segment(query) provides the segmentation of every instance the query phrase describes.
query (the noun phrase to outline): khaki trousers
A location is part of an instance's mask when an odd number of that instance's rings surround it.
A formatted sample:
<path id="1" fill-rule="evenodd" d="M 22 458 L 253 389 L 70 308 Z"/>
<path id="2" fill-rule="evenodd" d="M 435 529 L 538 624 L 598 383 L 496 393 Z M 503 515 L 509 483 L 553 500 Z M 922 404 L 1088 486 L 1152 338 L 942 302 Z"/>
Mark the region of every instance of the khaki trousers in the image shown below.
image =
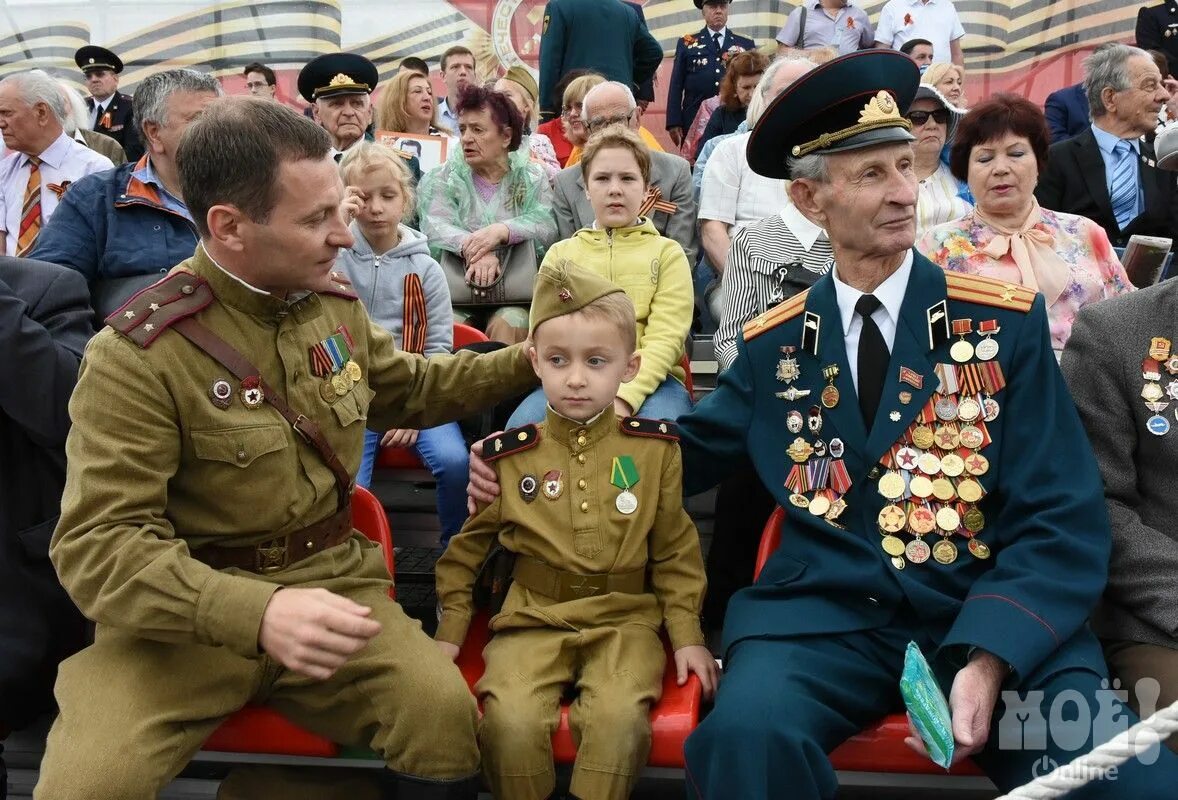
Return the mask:
<path id="1" fill-rule="evenodd" d="M 1122 688 L 1129 691 L 1129 704 L 1134 711 L 1143 718 L 1153 711 L 1167 707 L 1178 700 L 1178 649 L 1129 641 L 1110 641 L 1103 642 L 1106 657 L 1112 677 L 1120 679 Z M 1141 678 L 1151 678 L 1160 685 L 1160 693 L 1152 709 L 1144 709 L 1148 713 L 1143 715 L 1140 703 L 1141 698 L 1135 690 Z M 1178 754 L 1178 735 L 1171 735 L 1164 744 Z"/>
<path id="2" fill-rule="evenodd" d="M 51 730 L 34 797 L 38 800 L 151 800 L 180 772 L 220 722 L 251 700 L 270 705 L 299 725 L 342 744 L 370 746 L 398 773 L 429 779 L 450 780 L 468 777 L 478 771 L 479 757 L 476 740 L 477 708 L 459 671 L 388 595 L 384 585 L 342 577 L 317 583 L 370 607 L 383 630 L 330 679 L 320 682 L 290 672 L 265 656 L 245 658 L 222 647 L 154 641 L 101 625 L 94 644 L 61 664 L 56 690 L 60 713 Z"/>
<path id="3" fill-rule="evenodd" d="M 561 698 L 567 686 L 574 686 L 578 693 L 570 708 L 569 720 L 577 750 L 569 793 L 583 800 L 610 800 L 626 798 L 647 759 L 651 745 L 650 708 L 660 697 L 667 655 L 656 631 L 638 624 L 614 628 L 596 628 L 577 632 L 548 629 L 520 629 L 497 633 L 484 650 L 486 669 L 476 688 L 485 712 L 478 732 L 485 774 L 495 797 L 505 800 L 544 800 L 555 790 L 555 778 L 551 737 L 559 723 Z"/>

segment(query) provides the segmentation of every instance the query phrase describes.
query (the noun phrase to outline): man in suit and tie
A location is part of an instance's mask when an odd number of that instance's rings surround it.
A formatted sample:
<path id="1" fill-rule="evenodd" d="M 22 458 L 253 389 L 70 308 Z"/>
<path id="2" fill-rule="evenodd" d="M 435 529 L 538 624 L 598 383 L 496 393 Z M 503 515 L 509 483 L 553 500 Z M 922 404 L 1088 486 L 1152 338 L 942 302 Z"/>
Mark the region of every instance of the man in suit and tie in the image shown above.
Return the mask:
<path id="1" fill-rule="evenodd" d="M 694 264 L 698 254 L 699 242 L 696 227 L 696 204 L 692 187 L 690 167 L 685 160 L 677 155 L 651 150 L 651 192 L 657 191 L 660 195 L 647 212 L 660 234 L 676 241 L 684 248 L 689 264 Z M 553 211 L 561 239 L 570 238 L 577 230 L 594 225 L 595 215 L 586 193 L 581 164 L 576 164 L 560 171 L 553 180 Z M 619 83 L 608 82 L 592 88 L 584 100 L 586 124 L 590 133 L 621 122 L 637 133 L 641 124 L 635 99 L 627 87 Z"/>
<path id="2" fill-rule="evenodd" d="M 81 356 L 92 331 L 86 279 L 70 269 L 39 261 L 0 256 L 0 347 L 12 356 L 0 360 L 0 519 L 0 653 L 0 740 L 52 708 L 52 691 L 58 663 L 84 645 L 85 622 L 58 581 L 49 559 L 49 542 L 58 517 L 65 477 L 65 441 L 70 423 L 67 404 L 77 376 Z M 0 797 L 4 796 L 3 748 L 0 744 Z"/>
<path id="3" fill-rule="evenodd" d="M 854 52 L 817 67 L 791 85 L 765 111 L 749 139 L 749 164 L 766 178 L 791 179 L 790 197 L 801 213 L 828 232 L 837 265 L 810 288 L 747 324 L 736 357 L 712 393 L 678 421 L 686 493 L 702 492 L 749 460 L 785 512 L 785 534 L 753 585 L 736 593 L 728 606 L 723 643 L 725 672 L 713 709 L 685 743 L 688 797 L 830 799 L 837 792 L 837 777 L 826 755 L 865 726 L 902 706 L 898 684 L 910 641 L 926 654 L 951 710 L 956 761 L 971 756 L 1003 792 L 1028 782 L 1044 759 L 1066 763 L 1113 735 L 1097 727 L 1083 737 L 1028 734 L 1061 702 L 1079 701 L 1091 720 L 1108 704 L 1129 725 L 1138 719 L 1102 687 L 1108 676 L 1098 642 L 1085 623 L 1104 586 L 1111 538 L 1095 460 L 1053 355 L 1043 297 L 1019 286 L 941 270 L 913 250 L 917 195 L 908 109 L 919 84 L 918 66 L 899 51 Z M 1156 761 L 1132 760 L 1118 770 L 1116 781 L 1097 781 L 1084 798 L 1157 797 L 1178 782 L 1178 757 L 1163 749 Z M 1031 726 L 1015 748 L 997 730 L 1017 717 Z M 486 477 L 485 466 L 471 464 L 477 488 Z"/>
<path id="4" fill-rule="evenodd" d="M 1178 394 L 1178 281 L 1167 281 L 1140 291 L 1087 306 L 1078 314 L 1060 364 L 1100 464 L 1113 539 L 1108 584 L 1091 624 L 1102 641 L 1111 671 L 1129 691 L 1129 700 L 1137 713 L 1151 713 L 1135 705 L 1151 688 L 1137 684 L 1143 677 L 1157 681 L 1156 708 L 1163 708 L 1178 701 L 1178 524 L 1178 504 L 1173 489 L 1173 476 L 1178 470 L 1178 431 L 1170 410 Z M 1178 753 L 1178 740 L 1171 736 L 1166 745 Z"/>
<path id="5" fill-rule="evenodd" d="M 682 144 L 684 132 L 689 130 L 703 101 L 718 94 L 719 86 L 729 59 L 737 53 L 755 49 L 755 41 L 736 34 L 728 28 L 729 0 L 694 0 L 695 6 L 702 11 L 705 26 L 697 33 L 685 35 L 677 42 L 674 63 L 668 93 L 666 117 L 666 128 L 673 142 L 678 146 Z"/>
<path id="6" fill-rule="evenodd" d="M 1050 134 L 1050 142 L 1053 144 L 1067 140 L 1077 135 L 1090 125 L 1091 119 L 1083 81 L 1074 85 L 1063 88 L 1049 94 L 1045 102 L 1044 111 Z"/>
<path id="7" fill-rule="evenodd" d="M 90 129 L 114 138 L 123 148 L 129 161 L 135 162 L 144 154 L 144 147 L 133 122 L 133 102 L 131 97 L 118 91 L 119 74 L 125 69 L 122 60 L 109 49 L 95 45 L 87 45 L 78 49 L 75 54 L 75 63 L 82 70 L 87 87 L 92 95 L 85 100 L 91 115 Z"/>
<path id="8" fill-rule="evenodd" d="M 1073 138 L 1053 145 L 1049 150 L 1047 167 L 1041 176 L 1035 195 L 1044 208 L 1088 217 L 1103 227 L 1115 247 L 1124 247 L 1133 233 L 1178 239 L 1178 189 L 1174 173 L 1157 169 L 1152 145 L 1141 138 L 1155 130 L 1159 108 L 1171 98 L 1151 56 L 1139 48 L 1113 43 L 1101 46 L 1085 60 L 1086 77 L 1084 83 L 1092 119 L 1091 125 Z"/>

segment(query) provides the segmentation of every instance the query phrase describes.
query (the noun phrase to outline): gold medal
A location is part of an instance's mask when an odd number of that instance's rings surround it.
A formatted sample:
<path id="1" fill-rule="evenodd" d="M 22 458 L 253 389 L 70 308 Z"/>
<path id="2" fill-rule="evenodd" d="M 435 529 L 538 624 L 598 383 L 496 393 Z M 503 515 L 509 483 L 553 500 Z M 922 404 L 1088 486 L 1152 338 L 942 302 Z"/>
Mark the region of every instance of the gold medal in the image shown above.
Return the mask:
<path id="1" fill-rule="evenodd" d="M 808 508 L 809 502 L 808 498 L 804 495 L 796 493 L 792 493 L 789 498 L 790 503 L 796 507 L 801 508 Z"/>
<path id="2" fill-rule="evenodd" d="M 932 553 L 933 557 L 937 562 L 945 565 L 953 563 L 957 559 L 958 553 L 957 548 L 953 542 L 947 539 L 943 539 L 932 547 Z"/>
<path id="3" fill-rule="evenodd" d="M 891 558 L 892 565 L 898 570 L 902 570 L 905 568 L 906 564 L 905 560 L 899 556 L 895 556 Z"/>
<path id="4" fill-rule="evenodd" d="M 905 554 L 909 561 L 916 564 L 921 564 L 925 562 L 929 559 L 931 552 L 930 547 L 920 539 L 915 539 L 907 544 L 905 550 Z"/>
<path id="5" fill-rule="evenodd" d="M 936 525 L 935 516 L 931 510 L 924 506 L 919 506 L 911 511 L 908 517 L 908 523 L 909 527 L 914 534 L 921 536 L 929 533 L 933 531 Z"/>
<path id="6" fill-rule="evenodd" d="M 823 517 L 830 510 L 831 504 L 830 500 L 825 495 L 816 495 L 810 502 L 808 509 L 812 515 Z"/>
<path id="7" fill-rule="evenodd" d="M 801 437 L 797 437 L 789 447 L 786 452 L 795 463 L 804 463 L 810 458 L 813 453 L 813 447 Z"/>
<path id="8" fill-rule="evenodd" d="M 991 550 L 986 544 L 975 538 L 970 538 L 968 546 L 969 552 L 977 558 L 981 560 L 988 559 L 991 554 Z"/>
<path id="9" fill-rule="evenodd" d="M 934 434 L 932 429 L 924 425 L 920 425 L 913 428 L 911 434 L 913 442 L 917 447 L 926 450 L 932 447 L 935 442 Z"/>
<path id="10" fill-rule="evenodd" d="M 982 411 L 980 404 L 974 399 L 970 397 L 963 398 L 958 406 L 957 413 L 958 419 L 963 422 L 972 423 L 981 415 Z"/>
<path id="11" fill-rule="evenodd" d="M 974 353 L 973 345 L 962 339 L 952 345 L 950 349 L 950 355 L 953 360 L 959 363 L 963 363 L 967 362 L 973 357 Z"/>
<path id="12" fill-rule="evenodd" d="M 977 477 L 985 474 L 988 470 L 988 459 L 979 453 L 974 452 L 964 462 L 966 471 L 971 475 Z"/>
<path id="13" fill-rule="evenodd" d="M 342 397 L 348 393 L 350 387 L 346 373 L 341 372 L 333 375 L 330 380 L 331 384 L 336 395 Z"/>
<path id="14" fill-rule="evenodd" d="M 965 463 L 963 459 L 955 453 L 950 453 L 941 458 L 941 469 L 944 475 L 952 478 L 961 475 L 965 469 Z"/>
<path id="15" fill-rule="evenodd" d="M 959 482 L 957 486 L 957 495 L 964 501 L 972 504 L 977 502 L 983 497 L 984 493 L 982 486 L 979 482 L 971 478 L 967 478 Z"/>
<path id="16" fill-rule="evenodd" d="M 362 371 L 358 364 L 354 360 L 350 360 L 345 364 L 344 368 L 347 373 L 354 382 L 359 382 L 362 376 Z"/>
<path id="17" fill-rule="evenodd" d="M 823 406 L 828 409 L 832 409 L 838 405 L 840 398 L 840 393 L 837 387 L 831 383 L 823 388 L 820 394 L 820 400 Z"/>
<path id="18" fill-rule="evenodd" d="M 973 426 L 965 426 L 960 431 L 958 435 L 960 444 L 972 450 L 976 450 L 983 445 L 985 438 L 980 429 Z"/>
<path id="19" fill-rule="evenodd" d="M 952 428 L 945 426 L 939 426 L 934 435 L 937 446 L 941 449 L 947 451 L 956 449 L 960 443 L 960 434 Z"/>
<path id="20" fill-rule="evenodd" d="M 952 482 L 946 478 L 942 477 L 932 481 L 932 488 L 933 496 L 943 502 L 948 502 L 955 499 L 956 494 Z"/>
<path id="21" fill-rule="evenodd" d="M 891 504 L 884 507 L 879 513 L 877 519 L 878 524 L 881 529 L 889 533 L 895 533 L 903 530 L 906 520 L 906 516 L 903 510 L 897 505 Z"/>
<path id="22" fill-rule="evenodd" d="M 984 528 L 985 520 L 983 513 L 976 506 L 972 506 L 966 512 L 964 516 L 963 523 L 964 527 L 969 531 L 976 534 Z"/>
<path id="23" fill-rule="evenodd" d="M 1164 397 L 1165 393 L 1159 384 L 1151 381 L 1144 385 L 1141 392 L 1141 397 L 1148 402 L 1156 402 Z"/>
<path id="24" fill-rule="evenodd" d="M 960 526 L 961 522 L 960 515 L 951 507 L 946 506 L 941 508 L 936 514 L 936 519 L 937 527 L 944 531 L 951 533 L 956 531 Z"/>
<path id="25" fill-rule="evenodd" d="M 920 471 L 930 476 L 940 473 L 941 469 L 941 460 L 934 454 L 930 452 L 926 452 L 918 458 L 918 466 Z"/>
<path id="26" fill-rule="evenodd" d="M 332 403 L 339 398 L 330 379 L 320 383 L 319 388 L 320 395 L 325 402 Z"/>
<path id="27" fill-rule="evenodd" d="M 921 475 L 915 475 L 910 482 L 909 486 L 909 490 L 913 496 L 923 499 L 930 497 L 933 492 L 933 486 L 932 482 L 928 477 Z"/>
<path id="28" fill-rule="evenodd" d="M 881 542 L 882 549 L 890 556 L 900 556 L 904 554 L 905 550 L 905 543 L 898 537 L 889 535 L 884 537 Z"/>
<path id="29" fill-rule="evenodd" d="M 898 472 L 890 471 L 880 479 L 878 486 L 879 493 L 886 498 L 891 500 L 895 500 L 903 497 L 905 490 L 905 484 L 904 480 Z"/>

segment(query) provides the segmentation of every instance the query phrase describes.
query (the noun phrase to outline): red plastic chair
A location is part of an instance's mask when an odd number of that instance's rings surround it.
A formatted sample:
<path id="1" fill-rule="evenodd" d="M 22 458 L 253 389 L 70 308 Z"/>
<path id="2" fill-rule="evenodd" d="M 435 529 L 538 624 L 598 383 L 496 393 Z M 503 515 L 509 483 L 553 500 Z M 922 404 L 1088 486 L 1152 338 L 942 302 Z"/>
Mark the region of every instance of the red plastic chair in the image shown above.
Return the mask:
<path id="1" fill-rule="evenodd" d="M 691 367 L 691 363 L 689 355 L 685 352 L 680 361 L 680 365 L 684 370 L 685 374 L 684 385 L 691 399 L 692 404 L 694 404 L 694 388 Z"/>
<path id="2" fill-rule="evenodd" d="M 336 757 L 341 750 L 336 743 L 300 728 L 271 708 L 249 704 L 229 718 L 206 740 L 203 749 L 209 751 L 318 757 Z M 352 499 L 353 527 L 375 542 L 381 545 L 390 574 L 394 575 L 394 551 L 389 523 L 383 507 L 377 498 L 364 488 L 356 486 Z M 391 588 L 389 597 L 394 597 L 395 591 Z"/>
<path id="3" fill-rule="evenodd" d="M 412 448 L 394 447 L 381 447 L 378 451 L 375 466 L 379 468 L 401 470 L 424 470 L 425 466 Z M 476 343 L 489 341 L 488 337 L 481 331 L 471 326 L 460 323 L 453 323 L 453 347 L 456 348 Z"/>
<path id="4" fill-rule="evenodd" d="M 702 701 L 702 686 L 695 675 L 691 675 L 683 687 L 677 685 L 674 663 L 668 646 L 668 666 L 664 674 L 662 698 L 651 709 L 652 743 L 647 765 L 654 767 L 683 768 L 685 764 L 683 753 L 684 742 L 698 723 Z M 475 616 L 456 662 L 472 691 L 485 668 L 482 653 L 489 639 L 488 614 L 480 613 Z M 559 725 L 552 739 L 555 762 L 562 764 L 573 764 L 576 752 L 568 717 L 569 709 L 568 703 L 562 701 Z"/>
<path id="5" fill-rule="evenodd" d="M 891 714 L 843 743 L 829 757 L 836 770 L 862 772 L 942 775 L 946 772 L 930 760 L 916 754 L 905 745 L 903 740 L 910 733 L 905 714 Z M 763 567 L 780 543 L 782 526 L 785 519 L 785 511 L 778 506 L 766 522 L 759 545 L 754 573 L 755 581 Z M 948 774 L 956 776 L 978 776 L 984 774 L 971 759 L 954 766 Z"/>

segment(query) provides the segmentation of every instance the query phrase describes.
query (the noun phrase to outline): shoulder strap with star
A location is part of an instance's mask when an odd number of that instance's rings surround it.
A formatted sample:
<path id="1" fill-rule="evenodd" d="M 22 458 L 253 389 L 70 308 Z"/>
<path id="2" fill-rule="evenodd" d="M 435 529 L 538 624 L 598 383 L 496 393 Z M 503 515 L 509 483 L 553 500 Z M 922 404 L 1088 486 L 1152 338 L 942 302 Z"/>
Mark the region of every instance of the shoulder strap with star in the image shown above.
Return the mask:
<path id="1" fill-rule="evenodd" d="M 483 461 L 490 463 L 509 455 L 525 451 L 537 445 L 541 439 L 537 425 L 529 424 L 518 428 L 511 429 L 497 435 L 489 437 L 483 441 Z"/>
<path id="2" fill-rule="evenodd" d="M 182 270 L 171 273 L 161 280 L 135 294 L 123 306 L 106 318 L 105 323 L 145 350 L 169 327 L 178 321 L 193 315 L 210 305 L 215 297 L 207 282 L 202 278 L 192 273 Z"/>
<path id="3" fill-rule="evenodd" d="M 319 292 L 321 294 L 326 294 L 343 298 L 348 300 L 355 301 L 359 299 L 352 287 L 351 281 L 342 272 L 332 272 L 330 275 L 330 287 Z"/>
<path id="4" fill-rule="evenodd" d="M 1035 291 L 1018 285 L 985 277 L 956 272 L 946 271 L 945 275 L 948 298 L 1026 313 L 1030 310 L 1036 296 Z"/>
<path id="5" fill-rule="evenodd" d="M 743 336 L 745 341 L 749 341 L 779 325 L 798 316 L 804 309 L 809 289 L 789 298 L 746 323 L 743 328 Z"/>
<path id="6" fill-rule="evenodd" d="M 620 420 L 620 428 L 623 433 L 634 436 L 663 439 L 677 442 L 679 438 L 677 428 L 674 423 L 661 420 L 629 416 Z"/>

